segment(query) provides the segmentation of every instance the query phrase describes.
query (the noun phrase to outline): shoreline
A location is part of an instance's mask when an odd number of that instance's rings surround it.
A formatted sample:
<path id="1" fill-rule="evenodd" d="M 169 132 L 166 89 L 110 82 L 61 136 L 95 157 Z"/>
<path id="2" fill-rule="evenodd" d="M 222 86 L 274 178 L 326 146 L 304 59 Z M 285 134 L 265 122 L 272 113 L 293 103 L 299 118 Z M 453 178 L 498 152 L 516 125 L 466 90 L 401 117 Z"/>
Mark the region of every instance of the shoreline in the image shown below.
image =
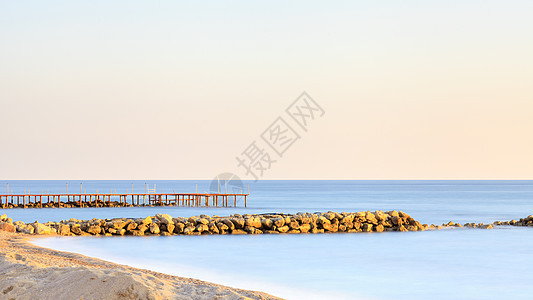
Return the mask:
<path id="1" fill-rule="evenodd" d="M 70 298 L 109 299 L 282 299 L 265 293 L 234 288 L 200 280 L 170 275 L 148 270 L 130 267 L 75 253 L 64 252 L 41 247 L 31 244 L 29 240 L 37 238 L 26 234 L 0 231 L 0 290 L 0 297 L 8 299 L 60 299 L 66 295 Z"/>

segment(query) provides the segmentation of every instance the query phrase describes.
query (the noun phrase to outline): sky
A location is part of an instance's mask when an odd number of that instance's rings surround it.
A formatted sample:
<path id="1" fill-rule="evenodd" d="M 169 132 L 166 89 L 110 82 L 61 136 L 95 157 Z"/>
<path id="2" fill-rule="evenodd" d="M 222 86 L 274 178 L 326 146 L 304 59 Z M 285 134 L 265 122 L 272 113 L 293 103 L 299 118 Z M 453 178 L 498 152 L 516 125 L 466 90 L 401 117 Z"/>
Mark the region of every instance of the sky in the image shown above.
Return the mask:
<path id="1" fill-rule="evenodd" d="M 533 1 L 130 1 L 0 1 L 0 179 L 210 179 L 225 171 L 243 178 L 256 179 L 533 179 Z M 291 106 L 309 109 L 299 117 L 286 111 Z M 315 102 L 301 107 L 303 91 Z"/>

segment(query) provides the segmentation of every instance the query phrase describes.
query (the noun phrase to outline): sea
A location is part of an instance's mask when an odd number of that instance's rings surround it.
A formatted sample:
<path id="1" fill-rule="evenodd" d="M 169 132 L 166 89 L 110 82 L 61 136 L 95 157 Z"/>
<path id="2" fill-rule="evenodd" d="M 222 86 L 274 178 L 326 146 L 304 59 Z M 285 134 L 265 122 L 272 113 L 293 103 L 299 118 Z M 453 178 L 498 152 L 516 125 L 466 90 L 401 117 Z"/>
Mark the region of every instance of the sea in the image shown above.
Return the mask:
<path id="1" fill-rule="evenodd" d="M 533 294 L 533 227 L 499 226 L 492 230 L 461 228 L 451 228 L 437 231 L 407 232 L 270 235 L 240 235 L 120 237 L 51 237 L 33 241 L 37 245 L 63 251 L 74 252 L 134 267 L 203 280 L 238 288 L 263 291 L 287 299 L 530 299 Z M 185 217 L 203 214 L 225 216 L 233 214 L 319 212 L 331 211 L 342 212 L 402 210 L 424 224 L 480 222 L 485 223 L 523 218 L 533 214 L 533 181 L 438 181 L 434 180 L 384 181 L 335 180 L 331 181 L 267 180 L 229 183 L 233 192 L 236 187 L 250 194 L 245 208 L 243 199 L 237 200 L 237 207 L 163 207 L 0 209 L 0 213 L 25 222 L 59 221 L 72 218 L 81 219 L 127 217 L 135 218 L 162 213 Z M 16 193 L 50 193 L 65 192 L 68 184 L 69 192 L 144 192 L 148 187 L 159 192 L 204 192 L 229 189 L 227 182 L 205 180 L 87 181 L 0 181 L 0 192 L 3 186 Z"/>

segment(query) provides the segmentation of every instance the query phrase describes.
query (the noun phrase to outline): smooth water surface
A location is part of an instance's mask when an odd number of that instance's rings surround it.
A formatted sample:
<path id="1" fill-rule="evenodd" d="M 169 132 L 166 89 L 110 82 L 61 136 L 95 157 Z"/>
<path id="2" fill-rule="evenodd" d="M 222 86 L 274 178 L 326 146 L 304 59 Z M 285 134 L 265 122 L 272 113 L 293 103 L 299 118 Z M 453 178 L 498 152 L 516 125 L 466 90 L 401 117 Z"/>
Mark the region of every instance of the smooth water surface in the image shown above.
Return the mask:
<path id="1" fill-rule="evenodd" d="M 137 267 L 210 281 L 240 288 L 259 290 L 291 299 L 496 299 L 527 298 L 533 294 L 533 228 L 499 227 L 493 230 L 469 229 L 451 229 L 427 232 L 353 234 L 208 236 L 135 237 L 56 237 L 36 240 L 36 244 L 55 249 L 79 253 Z M 16 220 L 31 221 L 35 220 L 44 221 L 74 218 L 83 219 L 121 217 L 141 217 L 167 212 L 173 216 L 187 216 L 205 214 L 222 216 L 235 213 L 298 212 L 328 211 L 403 210 L 422 222 L 438 224 L 451 220 L 455 222 L 488 222 L 521 218 L 533 213 L 533 181 L 263 181 L 250 185 L 251 193 L 247 207 L 227 208 L 142 207 L 128 208 L 36 209 L 0 210 Z M 184 192 L 193 192 L 198 184 L 200 192 L 209 186 L 209 181 L 156 181 L 158 187 Z M 34 186 L 53 189 L 66 185 L 63 181 L 23 181 L 10 182 L 10 186 Z M 101 186 L 131 189 L 131 181 L 84 181 L 84 186 L 94 187 Z M 144 187 L 144 183 L 135 182 L 135 186 Z"/>
<path id="2" fill-rule="evenodd" d="M 121 237 L 91 237 L 69 238 L 61 237 L 36 240 L 37 245 L 65 251 L 76 252 L 140 268 L 150 269 L 170 274 L 201 279 L 240 288 L 259 290 L 290 299 L 496 299 L 528 299 L 533 293 L 533 228 L 506 228 L 492 230 L 472 229 L 455 229 L 435 231 L 401 233 L 397 232 L 365 234 L 325 234 L 222 236 Z"/>

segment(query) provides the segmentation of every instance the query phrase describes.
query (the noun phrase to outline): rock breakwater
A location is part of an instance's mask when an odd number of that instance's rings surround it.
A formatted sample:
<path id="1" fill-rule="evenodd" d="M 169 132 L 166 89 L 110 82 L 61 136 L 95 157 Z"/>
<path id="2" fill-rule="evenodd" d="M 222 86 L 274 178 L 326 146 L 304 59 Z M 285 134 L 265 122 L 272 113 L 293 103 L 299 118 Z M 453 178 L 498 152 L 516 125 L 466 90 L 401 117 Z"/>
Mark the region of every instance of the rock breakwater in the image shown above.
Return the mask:
<path id="1" fill-rule="evenodd" d="M 408 214 L 401 211 L 380 211 L 370 212 L 340 213 L 331 211 L 323 213 L 308 213 L 286 214 L 279 213 L 265 214 L 235 214 L 228 217 L 224 217 L 203 215 L 186 218 L 180 217 L 175 218 L 167 214 L 159 214 L 142 218 L 124 218 L 81 220 L 73 219 L 56 222 L 38 223 L 40 222 L 26 223 L 12 220 L 5 215 L 0 216 L 0 230 L 40 235 L 55 234 L 66 236 L 103 235 L 107 236 L 120 235 L 142 236 L 147 235 L 195 235 L 218 234 L 241 234 L 328 233 L 347 232 L 345 233 L 399 231 L 413 231 L 436 230 L 449 227 L 462 227 L 491 229 L 495 226 L 509 225 L 514 226 L 533 226 L 533 215 L 518 220 L 504 221 L 496 221 L 492 224 L 474 223 L 463 224 L 451 222 L 440 225 L 432 225 L 422 224 L 414 219 Z"/>
<path id="2" fill-rule="evenodd" d="M 339 212 L 284 214 L 279 213 L 265 214 L 237 214 L 225 217 L 203 215 L 186 218 L 182 217 L 174 218 L 167 214 L 159 214 L 142 218 L 125 218 L 81 220 L 73 219 L 57 222 L 37 223 L 39 222 L 27 223 L 9 220 L 4 214 L 2 222 L 12 224 L 11 230 L 28 234 L 55 234 L 68 236 L 79 235 L 133 235 L 137 236 L 148 235 L 173 235 L 177 234 L 186 235 L 219 234 L 269 234 L 292 233 L 380 232 L 389 231 L 423 231 L 430 227 L 426 224 L 422 224 L 404 212 L 390 211 L 386 212 L 380 211 L 371 211 L 353 213 Z"/>

